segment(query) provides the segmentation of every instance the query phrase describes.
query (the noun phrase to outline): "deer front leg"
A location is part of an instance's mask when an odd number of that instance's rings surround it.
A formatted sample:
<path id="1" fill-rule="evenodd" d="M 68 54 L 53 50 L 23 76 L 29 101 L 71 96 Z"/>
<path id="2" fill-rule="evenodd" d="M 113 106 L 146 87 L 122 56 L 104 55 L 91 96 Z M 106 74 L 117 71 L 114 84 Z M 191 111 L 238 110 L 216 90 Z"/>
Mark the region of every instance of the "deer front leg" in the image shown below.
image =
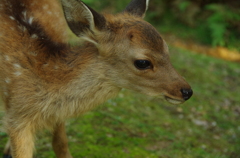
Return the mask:
<path id="1" fill-rule="evenodd" d="M 3 157 L 4 158 L 12 158 L 11 155 L 11 149 L 10 144 L 10 140 L 8 140 L 7 144 L 5 146 L 3 154 L 4 154 Z"/>
<path id="2" fill-rule="evenodd" d="M 63 123 L 59 123 L 61 124 L 57 124 L 54 129 L 53 136 L 53 142 L 52 140 L 53 149 L 57 157 L 58 158 L 72 158 L 72 157 L 69 151 L 68 146 L 68 142 L 65 130 L 65 124 Z"/>
<path id="3" fill-rule="evenodd" d="M 24 128 L 16 130 L 13 128 L 9 128 L 8 126 L 8 132 L 10 139 L 9 146 L 7 145 L 5 150 L 6 152 L 5 158 L 10 158 L 11 156 L 14 158 L 31 158 L 33 157 L 34 141 L 33 134 L 31 128 L 27 126 Z"/>

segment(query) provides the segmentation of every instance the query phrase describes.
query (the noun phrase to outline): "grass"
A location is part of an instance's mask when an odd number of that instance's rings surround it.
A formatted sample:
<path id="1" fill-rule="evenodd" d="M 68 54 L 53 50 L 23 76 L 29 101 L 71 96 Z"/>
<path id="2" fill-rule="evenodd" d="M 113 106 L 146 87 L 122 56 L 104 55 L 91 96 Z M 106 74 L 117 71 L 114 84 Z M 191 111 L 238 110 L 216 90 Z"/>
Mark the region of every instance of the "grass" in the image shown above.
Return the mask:
<path id="1" fill-rule="evenodd" d="M 69 144 L 72 155 L 76 158 L 240 158 L 240 99 L 239 95 L 240 89 L 240 71 L 238 63 L 233 63 L 186 51 L 175 48 L 171 48 L 171 59 L 174 66 L 187 80 L 191 85 L 194 91 L 193 97 L 184 104 L 179 106 L 171 105 L 165 101 L 126 90 L 121 91 L 117 98 L 108 101 L 93 111 L 89 112 L 78 118 L 67 121 L 67 131 L 69 138 Z M 36 145 L 37 151 L 36 158 L 54 158 L 55 156 L 51 148 L 51 135 L 46 130 L 43 134 L 39 135 Z M 0 132 L 0 156 L 7 138 L 5 133 Z M 4 113 L 0 113 L 1 117 Z"/>

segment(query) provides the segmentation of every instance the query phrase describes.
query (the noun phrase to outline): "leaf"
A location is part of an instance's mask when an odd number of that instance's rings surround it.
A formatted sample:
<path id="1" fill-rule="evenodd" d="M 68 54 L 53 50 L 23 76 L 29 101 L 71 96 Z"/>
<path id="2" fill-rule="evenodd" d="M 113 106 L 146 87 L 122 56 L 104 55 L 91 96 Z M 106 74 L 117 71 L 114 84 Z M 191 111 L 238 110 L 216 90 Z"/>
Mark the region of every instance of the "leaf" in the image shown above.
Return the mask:
<path id="1" fill-rule="evenodd" d="M 180 3 L 178 7 L 179 7 L 180 11 L 185 11 L 187 7 L 191 4 L 189 1 L 184 1 Z"/>

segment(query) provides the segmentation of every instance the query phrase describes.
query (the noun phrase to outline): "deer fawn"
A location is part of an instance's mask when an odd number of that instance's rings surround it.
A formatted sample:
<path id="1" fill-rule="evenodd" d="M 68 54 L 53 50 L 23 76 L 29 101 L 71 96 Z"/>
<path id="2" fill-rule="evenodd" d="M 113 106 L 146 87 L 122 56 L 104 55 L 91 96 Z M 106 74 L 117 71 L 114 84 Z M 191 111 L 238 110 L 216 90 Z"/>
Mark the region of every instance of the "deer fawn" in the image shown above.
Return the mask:
<path id="1" fill-rule="evenodd" d="M 188 83 L 175 71 L 170 62 L 168 52 L 168 46 L 153 26 L 143 20 L 144 14 L 148 7 L 149 0 L 132 0 L 123 12 L 116 15 L 100 14 L 79 0 L 62 0 L 63 12 L 57 1 L 49 0 L 0 0 L 0 83 L 1 93 L 5 106 L 4 126 L 10 138 L 4 151 L 5 157 L 24 158 L 32 158 L 34 149 L 34 137 L 36 132 L 44 128 L 53 131 L 53 148 L 58 158 L 72 158 L 68 149 L 67 138 L 65 132 L 64 121 L 68 118 L 82 114 L 116 95 L 123 88 L 128 89 L 152 96 L 161 96 L 171 103 L 176 104 L 182 103 L 191 97 L 192 91 Z M 84 41 L 80 44 L 73 46 L 68 45 L 66 29 L 68 25 L 74 34 Z"/>

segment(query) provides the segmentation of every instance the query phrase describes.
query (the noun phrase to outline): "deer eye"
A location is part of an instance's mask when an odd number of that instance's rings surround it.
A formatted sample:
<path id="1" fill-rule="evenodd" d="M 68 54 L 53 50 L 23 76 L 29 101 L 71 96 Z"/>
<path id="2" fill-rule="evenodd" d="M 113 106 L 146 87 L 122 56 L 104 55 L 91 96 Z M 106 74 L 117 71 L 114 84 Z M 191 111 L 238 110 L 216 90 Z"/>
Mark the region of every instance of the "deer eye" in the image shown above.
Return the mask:
<path id="1" fill-rule="evenodd" d="M 135 67 L 140 70 L 143 70 L 152 68 L 152 65 L 150 61 L 146 60 L 136 60 L 134 63 Z"/>

